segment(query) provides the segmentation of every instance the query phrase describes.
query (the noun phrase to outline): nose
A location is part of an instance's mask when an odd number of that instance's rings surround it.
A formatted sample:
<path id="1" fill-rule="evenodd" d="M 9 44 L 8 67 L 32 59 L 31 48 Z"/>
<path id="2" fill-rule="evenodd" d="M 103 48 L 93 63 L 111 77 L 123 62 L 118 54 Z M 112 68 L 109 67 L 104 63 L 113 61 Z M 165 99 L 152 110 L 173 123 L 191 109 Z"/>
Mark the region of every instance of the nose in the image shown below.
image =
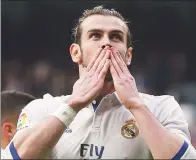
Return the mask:
<path id="1" fill-rule="evenodd" d="M 112 45 L 109 38 L 106 36 L 103 38 L 102 45 L 101 43 L 102 48 L 106 48 L 104 47 L 109 46 L 111 49 Z"/>
<path id="2" fill-rule="evenodd" d="M 105 44 L 107 45 L 102 45 L 103 50 L 106 46 L 109 46 L 111 49 L 112 45 L 110 44 Z"/>

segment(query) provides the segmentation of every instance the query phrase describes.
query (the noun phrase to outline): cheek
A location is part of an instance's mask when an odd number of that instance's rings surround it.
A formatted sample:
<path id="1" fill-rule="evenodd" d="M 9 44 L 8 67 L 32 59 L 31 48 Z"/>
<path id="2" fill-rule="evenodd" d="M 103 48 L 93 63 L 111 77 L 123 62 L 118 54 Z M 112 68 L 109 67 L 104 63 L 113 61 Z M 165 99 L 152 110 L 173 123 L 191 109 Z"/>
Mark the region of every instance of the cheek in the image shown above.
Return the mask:
<path id="1" fill-rule="evenodd" d="M 12 133 L 15 134 L 16 132 L 16 128 L 17 130 L 16 125 L 13 125 L 12 128 Z"/>
<path id="2" fill-rule="evenodd" d="M 86 45 L 82 45 L 81 49 L 82 47 L 82 56 L 83 62 L 84 64 L 88 64 L 89 62 L 95 55 L 97 53 L 98 47 L 94 46 L 96 45 L 90 45 L 89 43 L 87 44 L 86 42 Z"/>
<path id="3" fill-rule="evenodd" d="M 114 47 L 121 55 L 123 59 L 124 60 L 125 60 L 127 51 L 127 47 L 126 47 L 123 45 L 118 45 Z"/>
<path id="4" fill-rule="evenodd" d="M 92 51 L 90 48 L 85 47 L 83 48 L 82 49 L 82 59 L 84 64 L 89 64 L 85 62 L 87 62 L 91 59 Z"/>

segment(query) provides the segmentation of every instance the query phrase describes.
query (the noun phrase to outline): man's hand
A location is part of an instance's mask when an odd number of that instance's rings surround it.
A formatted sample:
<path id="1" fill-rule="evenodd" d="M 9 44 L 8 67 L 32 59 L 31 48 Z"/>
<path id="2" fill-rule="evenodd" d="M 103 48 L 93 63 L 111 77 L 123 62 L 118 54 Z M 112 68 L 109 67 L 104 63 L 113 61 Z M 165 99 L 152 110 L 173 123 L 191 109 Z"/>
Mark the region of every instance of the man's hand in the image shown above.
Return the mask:
<path id="1" fill-rule="evenodd" d="M 91 102 L 92 102 L 92 100 L 96 98 L 100 91 L 103 87 L 104 82 L 106 74 L 108 70 L 110 65 L 109 60 L 111 52 L 108 47 L 103 48 L 105 49 L 101 48 L 99 49 L 96 54 L 93 58 L 89 63 L 87 67 L 88 68 L 83 67 L 83 71 L 84 69 L 85 71 L 81 77 L 74 85 L 72 94 L 68 100 L 68 105 L 70 106 L 77 112 L 83 108 Z"/>
<path id="2" fill-rule="evenodd" d="M 135 81 L 134 77 L 131 75 L 126 65 L 118 51 L 114 50 L 113 51 L 111 55 L 110 67 L 110 71 L 113 78 L 114 84 L 115 89 L 122 103 L 129 109 L 139 106 L 144 104 L 141 99 L 138 92 Z"/>

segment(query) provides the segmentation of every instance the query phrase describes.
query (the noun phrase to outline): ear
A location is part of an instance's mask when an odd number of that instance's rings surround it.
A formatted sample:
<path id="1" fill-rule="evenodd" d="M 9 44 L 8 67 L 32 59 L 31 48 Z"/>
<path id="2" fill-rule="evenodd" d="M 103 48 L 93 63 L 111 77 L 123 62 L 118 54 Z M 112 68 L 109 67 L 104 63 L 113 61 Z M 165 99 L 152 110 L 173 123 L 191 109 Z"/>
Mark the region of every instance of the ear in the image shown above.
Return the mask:
<path id="1" fill-rule="evenodd" d="M 13 123 L 9 122 L 5 122 L 2 126 L 3 134 L 6 138 L 6 139 L 11 140 L 15 134 L 16 132 L 16 125 Z"/>
<path id="2" fill-rule="evenodd" d="M 82 54 L 80 48 L 81 47 L 77 44 L 73 43 L 70 47 L 70 52 L 73 62 L 80 64 L 82 63 Z"/>
<path id="3" fill-rule="evenodd" d="M 132 57 L 132 53 L 133 49 L 134 48 L 130 47 L 127 49 L 126 58 L 125 56 L 126 60 L 126 64 L 129 65 L 131 64 Z"/>

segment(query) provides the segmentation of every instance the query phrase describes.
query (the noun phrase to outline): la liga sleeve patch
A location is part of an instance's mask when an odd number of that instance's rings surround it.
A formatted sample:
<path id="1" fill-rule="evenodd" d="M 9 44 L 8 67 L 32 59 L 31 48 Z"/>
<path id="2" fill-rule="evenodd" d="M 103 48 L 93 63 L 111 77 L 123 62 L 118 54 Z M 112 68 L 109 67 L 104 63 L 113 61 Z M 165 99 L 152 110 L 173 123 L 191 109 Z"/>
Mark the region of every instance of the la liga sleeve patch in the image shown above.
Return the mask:
<path id="1" fill-rule="evenodd" d="M 27 113 L 26 112 L 22 112 L 19 117 L 17 124 L 17 131 L 21 130 L 28 127 L 29 125 L 29 118 Z"/>

